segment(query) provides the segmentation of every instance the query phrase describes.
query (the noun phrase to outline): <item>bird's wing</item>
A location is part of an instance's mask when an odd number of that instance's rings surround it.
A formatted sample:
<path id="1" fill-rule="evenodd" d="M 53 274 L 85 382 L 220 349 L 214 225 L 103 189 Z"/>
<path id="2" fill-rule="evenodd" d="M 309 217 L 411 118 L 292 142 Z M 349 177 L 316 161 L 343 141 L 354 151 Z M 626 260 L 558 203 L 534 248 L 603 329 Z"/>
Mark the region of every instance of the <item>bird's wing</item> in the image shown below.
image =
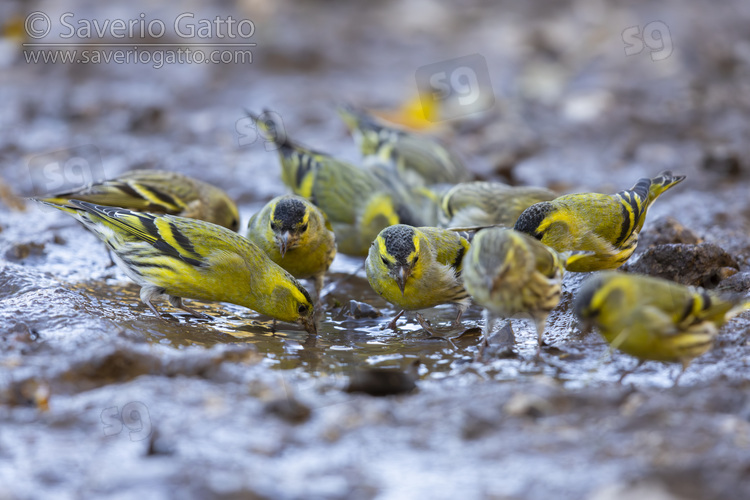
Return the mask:
<path id="1" fill-rule="evenodd" d="M 100 224 L 108 228 L 116 234 L 130 241 L 140 241 L 148 243 L 164 254 L 178 259 L 194 266 L 205 266 L 205 255 L 196 250 L 193 240 L 175 223 L 176 219 L 168 216 L 159 217 L 146 213 L 133 212 L 122 208 L 95 205 L 90 203 L 77 200 L 71 200 L 70 204 L 84 212 L 87 219 L 95 224 Z M 196 224 L 203 224 L 210 227 L 219 227 L 211 224 L 190 220 Z M 210 232 L 204 237 L 212 240 Z M 222 241 L 220 237 L 215 240 Z"/>
<path id="2" fill-rule="evenodd" d="M 458 182 L 467 178 L 467 172 L 460 159 L 434 140 L 410 135 L 402 135 L 394 146 L 396 160 L 405 162 L 404 167 L 417 171 L 428 183 L 451 182 Z"/>
<path id="3" fill-rule="evenodd" d="M 164 172 L 135 171 L 127 174 L 117 179 L 110 180 L 88 186 L 78 191 L 58 194 L 46 199 L 55 203 L 65 203 L 69 199 L 76 199 L 95 204 L 127 208 L 137 210 L 171 214 L 178 214 L 184 211 L 190 202 L 196 199 L 197 193 L 187 178 L 176 175 L 172 176 Z"/>
<path id="4" fill-rule="evenodd" d="M 382 191 L 382 187 L 369 173 L 354 166 L 333 160 L 322 162 L 318 168 L 312 193 L 312 202 L 321 209 L 332 222 L 352 223 L 356 221 L 358 213 L 362 212 L 370 199 L 375 193 Z"/>

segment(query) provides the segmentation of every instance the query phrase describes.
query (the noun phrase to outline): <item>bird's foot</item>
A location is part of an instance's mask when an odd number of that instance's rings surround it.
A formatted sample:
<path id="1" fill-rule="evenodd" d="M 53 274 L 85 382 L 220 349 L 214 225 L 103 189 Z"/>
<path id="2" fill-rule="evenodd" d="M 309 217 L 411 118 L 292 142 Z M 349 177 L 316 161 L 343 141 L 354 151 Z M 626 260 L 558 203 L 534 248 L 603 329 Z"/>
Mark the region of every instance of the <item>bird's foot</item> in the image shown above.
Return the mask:
<path id="1" fill-rule="evenodd" d="M 395 332 L 399 332 L 399 330 L 397 326 L 397 320 L 403 315 L 405 311 L 403 310 L 393 317 L 391 321 L 381 326 L 381 330 L 390 329 Z"/>

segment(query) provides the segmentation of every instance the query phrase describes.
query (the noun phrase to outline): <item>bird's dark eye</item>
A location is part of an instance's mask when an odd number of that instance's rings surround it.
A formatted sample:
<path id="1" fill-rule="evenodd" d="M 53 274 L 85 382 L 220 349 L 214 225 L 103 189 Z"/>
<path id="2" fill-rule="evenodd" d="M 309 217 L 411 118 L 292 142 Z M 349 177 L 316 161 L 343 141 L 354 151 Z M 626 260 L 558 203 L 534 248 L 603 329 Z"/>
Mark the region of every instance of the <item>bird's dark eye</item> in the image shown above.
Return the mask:
<path id="1" fill-rule="evenodd" d="M 415 258 L 413 260 L 413 264 L 416 264 L 418 261 L 419 260 L 419 256 L 415 256 Z"/>
<path id="2" fill-rule="evenodd" d="M 300 227 L 300 231 L 303 232 L 307 230 L 308 229 L 308 225 L 307 223 L 305 224 Z"/>
<path id="3" fill-rule="evenodd" d="M 381 257 L 382 262 L 387 266 L 389 265 L 389 261 L 384 257 Z"/>
<path id="4" fill-rule="evenodd" d="M 307 313 L 308 311 L 308 306 L 303 304 L 300 304 L 298 308 L 298 313 L 301 315 L 303 315 Z"/>
<path id="5" fill-rule="evenodd" d="M 270 226 L 272 230 L 276 231 L 278 229 L 278 225 L 274 222 L 271 222 Z"/>

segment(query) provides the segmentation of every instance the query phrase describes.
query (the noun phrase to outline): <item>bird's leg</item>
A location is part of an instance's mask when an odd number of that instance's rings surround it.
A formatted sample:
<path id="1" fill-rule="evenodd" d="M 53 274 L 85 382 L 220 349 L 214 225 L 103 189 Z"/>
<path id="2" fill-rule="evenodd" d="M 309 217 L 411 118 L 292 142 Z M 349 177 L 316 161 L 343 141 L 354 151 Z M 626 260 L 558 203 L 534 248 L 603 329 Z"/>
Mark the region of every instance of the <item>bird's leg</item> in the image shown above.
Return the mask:
<path id="1" fill-rule="evenodd" d="M 399 331 L 396 325 L 397 320 L 405 313 L 405 310 L 401 310 L 390 322 L 384 325 L 381 329 L 382 330 L 387 328 L 397 332 Z"/>
<path id="2" fill-rule="evenodd" d="M 417 320 L 421 327 L 428 333 L 433 336 L 437 336 L 433 331 L 430 322 L 424 318 L 424 317 L 421 313 L 417 312 L 416 315 Z"/>
<path id="3" fill-rule="evenodd" d="M 544 344 L 543 340 L 543 336 L 546 326 L 547 314 L 539 317 L 534 318 L 535 326 L 537 331 L 538 339 L 538 344 L 540 347 Z"/>
<path id="4" fill-rule="evenodd" d="M 432 329 L 432 327 L 429 321 L 425 319 L 421 313 L 417 312 L 416 315 L 417 320 L 422 328 L 428 333 L 430 334 L 430 338 L 434 338 L 444 340 L 448 342 L 454 350 L 458 350 L 457 346 L 453 342 L 450 338 L 440 336 L 435 333 Z"/>
<path id="5" fill-rule="evenodd" d="M 483 312 L 483 315 L 485 323 L 483 333 L 483 343 L 482 341 L 483 348 L 489 346 L 489 338 L 493 329 L 496 319 L 486 308 Z"/>
<path id="6" fill-rule="evenodd" d="M 679 381 L 681 377 L 684 373 L 689 365 L 690 361 L 688 360 L 682 360 L 682 367 L 673 384 L 673 387 L 677 387 Z"/>
<path id="7" fill-rule="evenodd" d="M 116 264 L 112 256 L 112 250 L 108 247 L 106 247 L 109 260 L 109 264 L 105 267 L 108 269 L 112 267 L 116 266 Z"/>
<path id="8" fill-rule="evenodd" d="M 546 325 L 547 315 L 545 314 L 541 316 L 535 316 L 534 319 L 535 326 L 537 333 L 538 339 L 537 353 L 536 355 L 539 359 L 541 355 L 541 349 L 544 344 L 543 340 L 543 336 L 545 329 Z"/>
<path id="9" fill-rule="evenodd" d="M 150 301 L 150 300 L 151 299 L 147 298 L 146 299 L 142 299 L 142 300 L 151 310 L 155 315 L 156 317 L 163 320 L 167 319 L 163 317 Z"/>
<path id="10" fill-rule="evenodd" d="M 487 309 L 483 309 L 483 316 L 485 324 L 483 330 L 483 338 L 478 352 L 477 359 L 479 361 L 483 360 L 484 351 L 489 345 L 489 339 L 496 319 Z"/>
<path id="11" fill-rule="evenodd" d="M 460 321 L 463 314 L 467 308 L 467 306 L 458 304 L 457 309 L 457 315 L 454 321 L 453 326 L 457 329 L 460 325 Z"/>
<path id="12" fill-rule="evenodd" d="M 193 316 L 197 318 L 204 319 L 213 319 L 209 315 L 199 312 L 187 306 L 182 303 L 182 298 L 169 295 L 168 298 L 169 303 L 174 307 L 185 311 L 189 313 Z"/>
<path id="13" fill-rule="evenodd" d="M 641 367 L 641 365 L 646 361 L 642 360 L 639 360 L 635 367 L 629 370 L 627 370 L 622 374 L 618 380 L 618 383 L 622 383 L 624 379 L 627 375 L 631 374 Z M 675 385 L 677 381 L 676 379 L 675 383 Z M 679 380 L 679 375 L 678 378 Z"/>
<path id="14" fill-rule="evenodd" d="M 314 287 L 315 291 L 314 298 L 314 303 L 317 307 L 319 305 L 321 296 L 321 292 L 324 286 L 324 274 L 322 273 L 314 276 Z"/>

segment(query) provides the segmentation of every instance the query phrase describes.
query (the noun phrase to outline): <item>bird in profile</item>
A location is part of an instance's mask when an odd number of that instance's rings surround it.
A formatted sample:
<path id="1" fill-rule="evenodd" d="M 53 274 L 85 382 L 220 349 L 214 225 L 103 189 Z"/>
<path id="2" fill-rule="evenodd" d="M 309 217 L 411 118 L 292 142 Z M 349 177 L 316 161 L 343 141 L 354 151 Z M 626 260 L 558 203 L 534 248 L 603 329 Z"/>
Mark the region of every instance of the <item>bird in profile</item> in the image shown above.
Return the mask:
<path id="1" fill-rule="evenodd" d="M 438 141 L 429 137 L 387 125 L 364 111 L 347 105 L 339 106 L 339 113 L 359 147 L 367 165 L 387 165 L 392 167 L 394 174 L 409 186 L 427 186 L 444 183 L 452 184 L 468 180 L 472 176 L 461 160 Z"/>
<path id="2" fill-rule="evenodd" d="M 441 198 L 441 222 L 444 227 L 464 228 L 494 226 L 513 227 L 521 213 L 530 206 L 540 202 L 552 200 L 556 197 L 555 193 L 545 188 L 520 186 L 516 187 L 497 182 L 476 181 L 457 184 L 447 191 Z"/>
<path id="3" fill-rule="evenodd" d="M 131 211 L 121 208 L 97 205 L 77 200 L 69 200 L 64 204 L 38 200 L 72 216 L 107 245 L 114 257 L 116 264 L 135 282 L 141 286 L 140 298 L 158 318 L 162 316 L 152 303 L 153 299 L 165 297 L 173 307 L 182 309 L 198 317 L 205 316 L 183 304 L 182 298 L 227 302 L 243 306 L 281 321 L 299 323 L 310 333 L 316 333 L 313 304 L 307 291 L 288 273 L 276 264 L 258 247 L 242 236 L 218 225 L 188 218 Z"/>
<path id="4" fill-rule="evenodd" d="M 675 384 L 693 359 L 710 350 L 722 325 L 736 315 L 750 308 L 750 301 L 737 296 L 723 295 L 701 288 L 684 286 L 661 278 L 610 271 L 594 274 L 585 282 L 575 297 L 573 309 L 585 328 L 595 327 L 603 337 L 612 347 L 639 359 L 639 365 L 647 360 L 680 363 L 683 369 L 676 379 Z M 621 380 L 632 371 L 623 373 Z"/>
<path id="5" fill-rule="evenodd" d="M 239 230 L 239 215 L 236 205 L 223 190 L 209 184 L 179 173 L 170 171 L 141 169 L 127 172 L 115 178 L 93 183 L 78 190 L 45 196 L 43 200 L 51 203 L 66 204 L 68 200 L 74 199 L 100 205 L 113 206 L 136 211 L 173 215 L 201 220 L 219 225 L 234 231 Z"/>
<path id="6" fill-rule="evenodd" d="M 514 227 L 518 231 L 526 233 L 559 252 L 572 251 L 583 251 L 592 252 L 588 258 L 580 259 L 567 268 L 571 271 L 586 272 L 618 268 L 627 261 L 634 251 L 649 208 L 660 195 L 684 180 L 686 176 L 676 176 L 667 171 L 651 179 L 641 178 L 631 189 L 611 195 L 592 193 L 582 193 L 566 195 L 530 206 L 519 217 Z"/>

